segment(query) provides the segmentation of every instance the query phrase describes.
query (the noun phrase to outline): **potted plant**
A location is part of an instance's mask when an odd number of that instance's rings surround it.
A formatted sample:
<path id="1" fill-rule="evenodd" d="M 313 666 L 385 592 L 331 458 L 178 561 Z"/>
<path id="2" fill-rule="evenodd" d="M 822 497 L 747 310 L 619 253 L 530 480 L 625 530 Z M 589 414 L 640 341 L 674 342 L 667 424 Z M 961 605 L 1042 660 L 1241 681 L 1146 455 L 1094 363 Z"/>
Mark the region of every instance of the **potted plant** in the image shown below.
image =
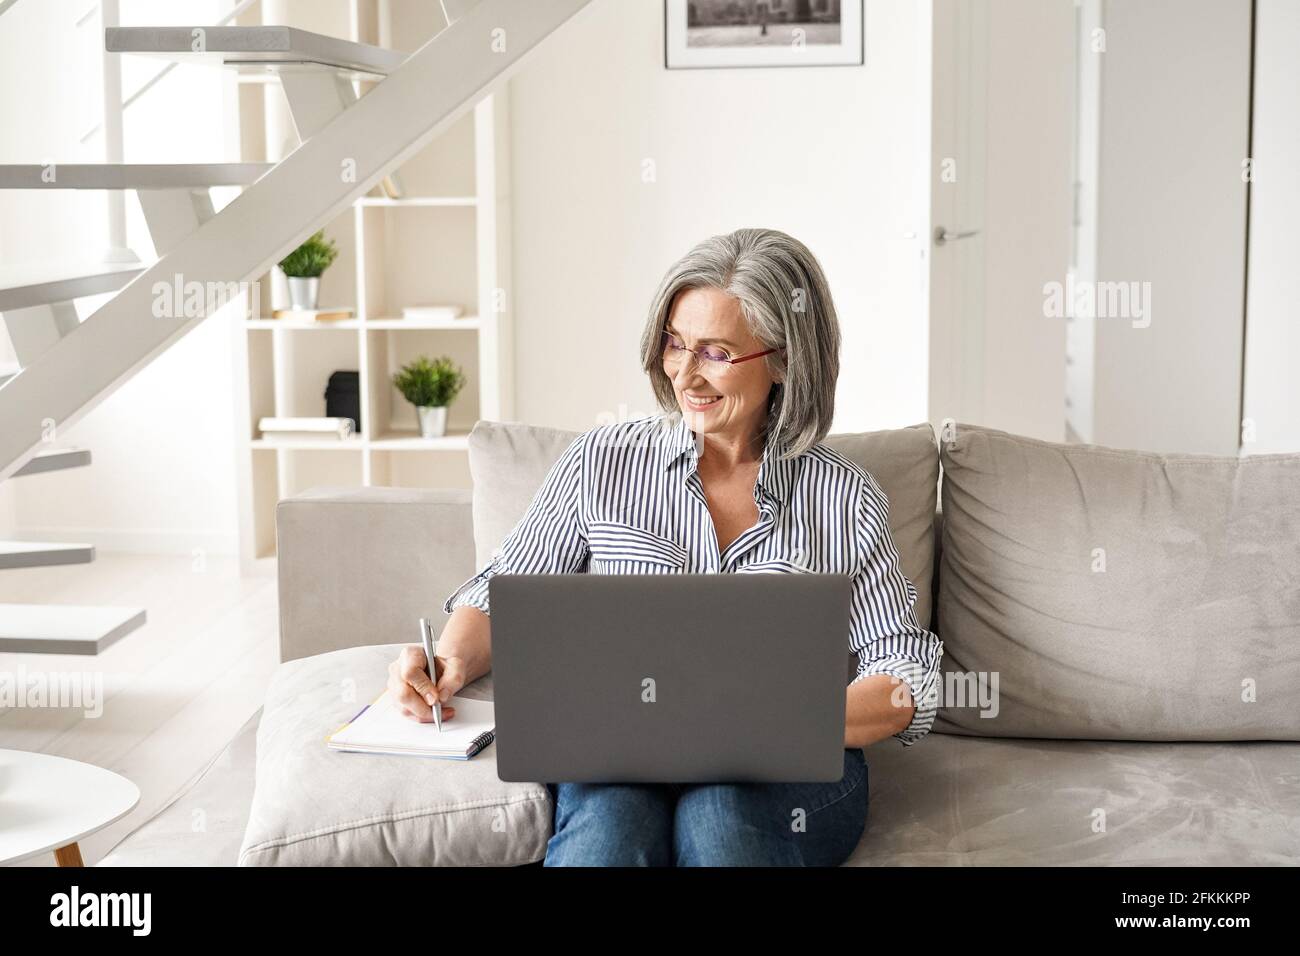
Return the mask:
<path id="1" fill-rule="evenodd" d="M 279 265 L 288 279 L 291 307 L 296 310 L 311 311 L 317 308 L 320 275 L 332 264 L 338 253 L 335 243 L 325 237 L 324 231 L 320 230 L 312 235 L 281 261 Z"/>
<path id="2" fill-rule="evenodd" d="M 405 365 L 392 379 L 394 385 L 416 408 L 421 438 L 441 437 L 445 434 L 447 407 L 465 384 L 464 372 L 445 355 L 432 360 L 420 355 L 412 362 Z"/>

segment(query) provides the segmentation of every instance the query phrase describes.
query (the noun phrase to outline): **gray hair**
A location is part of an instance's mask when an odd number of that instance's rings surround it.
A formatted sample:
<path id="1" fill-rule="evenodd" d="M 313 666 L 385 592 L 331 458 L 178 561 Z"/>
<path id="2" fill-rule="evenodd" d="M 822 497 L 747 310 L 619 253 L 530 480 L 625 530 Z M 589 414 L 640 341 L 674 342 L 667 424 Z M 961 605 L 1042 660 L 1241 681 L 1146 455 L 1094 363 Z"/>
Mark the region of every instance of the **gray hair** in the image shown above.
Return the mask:
<path id="1" fill-rule="evenodd" d="M 712 287 L 738 299 L 748 329 L 764 348 L 786 348 L 762 358 L 776 382 L 771 390 L 764 430 L 768 441 L 788 446 L 787 458 L 802 454 L 826 436 L 832 422 L 839 365 L 840 329 L 828 285 L 818 261 L 803 244 L 783 232 L 770 229 L 744 228 L 700 242 L 667 270 L 652 301 L 641 343 L 643 364 L 660 407 L 667 413 L 679 409 L 673 385 L 662 365 L 662 335 L 678 293 L 691 289 Z"/>

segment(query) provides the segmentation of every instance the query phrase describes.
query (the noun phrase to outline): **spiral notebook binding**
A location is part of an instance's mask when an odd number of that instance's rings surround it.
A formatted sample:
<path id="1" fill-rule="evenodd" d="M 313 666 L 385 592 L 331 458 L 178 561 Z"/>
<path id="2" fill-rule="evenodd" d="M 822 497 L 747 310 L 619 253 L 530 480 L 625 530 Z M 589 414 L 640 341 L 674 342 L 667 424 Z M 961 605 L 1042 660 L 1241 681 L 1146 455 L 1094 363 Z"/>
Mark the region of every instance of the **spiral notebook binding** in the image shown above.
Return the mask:
<path id="1" fill-rule="evenodd" d="M 495 731 L 490 730 L 481 734 L 471 742 L 468 756 L 473 756 L 493 742 L 495 735 Z"/>

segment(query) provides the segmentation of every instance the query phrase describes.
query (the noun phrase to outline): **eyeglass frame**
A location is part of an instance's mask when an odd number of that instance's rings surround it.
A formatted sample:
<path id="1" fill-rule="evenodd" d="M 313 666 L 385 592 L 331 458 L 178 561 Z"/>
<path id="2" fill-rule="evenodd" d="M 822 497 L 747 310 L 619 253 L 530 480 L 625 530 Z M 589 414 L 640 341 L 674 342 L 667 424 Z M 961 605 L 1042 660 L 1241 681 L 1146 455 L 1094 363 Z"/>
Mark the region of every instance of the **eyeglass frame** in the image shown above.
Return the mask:
<path id="1" fill-rule="evenodd" d="M 701 368 L 725 364 L 730 366 L 778 351 L 784 351 L 786 347 L 776 347 L 736 358 L 718 359 L 706 358 L 699 353 L 710 346 L 706 345 L 693 349 L 686 348 L 684 342 L 674 333 L 663 327 L 661 342 L 663 349 L 663 357 L 667 359 L 669 343 L 681 341 L 681 346 L 671 345 L 674 350 L 689 352 L 696 357 L 697 363 Z M 726 352 L 725 348 L 721 350 Z"/>

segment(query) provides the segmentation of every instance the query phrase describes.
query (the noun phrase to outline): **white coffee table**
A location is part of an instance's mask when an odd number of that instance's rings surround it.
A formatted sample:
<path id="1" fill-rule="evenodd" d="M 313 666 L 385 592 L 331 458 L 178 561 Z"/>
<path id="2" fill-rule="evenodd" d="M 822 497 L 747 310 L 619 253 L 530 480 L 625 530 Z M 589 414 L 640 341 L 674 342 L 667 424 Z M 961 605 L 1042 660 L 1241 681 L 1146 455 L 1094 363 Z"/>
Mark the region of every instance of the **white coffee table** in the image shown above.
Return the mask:
<path id="1" fill-rule="evenodd" d="M 0 863 L 11 863 L 53 851 L 59 866 L 83 866 L 78 841 L 123 817 L 137 805 L 140 796 L 139 787 L 120 775 L 93 765 L 65 758 L 33 752 L 0 749 Z"/>

